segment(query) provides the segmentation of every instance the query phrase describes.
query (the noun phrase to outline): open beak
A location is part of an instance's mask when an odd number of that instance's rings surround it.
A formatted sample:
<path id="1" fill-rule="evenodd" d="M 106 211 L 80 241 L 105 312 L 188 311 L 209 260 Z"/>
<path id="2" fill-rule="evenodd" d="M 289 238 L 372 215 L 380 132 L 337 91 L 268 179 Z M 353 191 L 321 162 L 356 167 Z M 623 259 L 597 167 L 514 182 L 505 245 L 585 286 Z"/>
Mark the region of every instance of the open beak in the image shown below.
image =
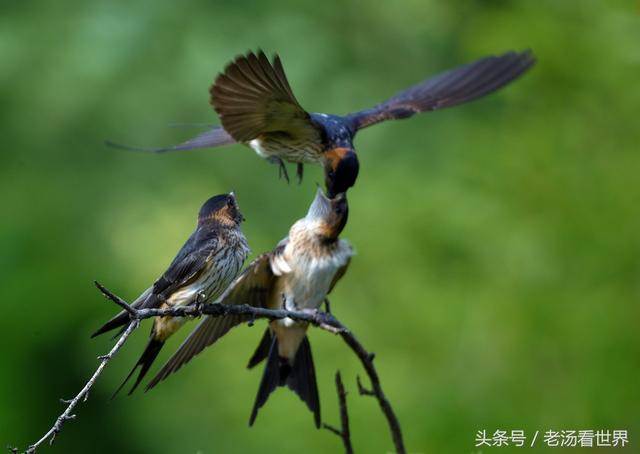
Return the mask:
<path id="1" fill-rule="evenodd" d="M 310 219 L 321 219 L 326 217 L 331 211 L 331 201 L 324 193 L 322 189 L 318 186 L 315 197 L 309 209 L 306 217 Z"/>

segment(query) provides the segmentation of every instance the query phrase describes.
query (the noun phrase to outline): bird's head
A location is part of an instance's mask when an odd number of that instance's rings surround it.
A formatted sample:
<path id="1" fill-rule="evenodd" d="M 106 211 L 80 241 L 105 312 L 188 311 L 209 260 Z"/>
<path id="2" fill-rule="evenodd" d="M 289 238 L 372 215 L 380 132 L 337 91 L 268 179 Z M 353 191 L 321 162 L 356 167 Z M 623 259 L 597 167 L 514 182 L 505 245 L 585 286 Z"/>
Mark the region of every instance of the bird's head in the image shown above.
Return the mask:
<path id="1" fill-rule="evenodd" d="M 327 188 L 328 196 L 333 197 L 340 193 L 344 193 L 355 184 L 359 170 L 359 163 L 357 155 L 352 147 L 335 147 L 325 152 L 326 163 L 325 166 L 325 183 Z"/>
<path id="2" fill-rule="evenodd" d="M 234 192 L 227 194 L 222 194 L 214 196 L 207 200 L 202 206 L 199 212 L 198 219 L 198 224 L 201 225 L 208 222 L 216 222 L 224 225 L 235 226 L 239 225 L 244 219 L 239 209 Z"/>
<path id="3" fill-rule="evenodd" d="M 315 197 L 304 220 L 311 222 L 317 226 L 318 232 L 322 237 L 331 240 L 336 240 L 347 223 L 348 215 L 348 205 L 345 193 L 340 193 L 332 198 L 326 196 L 319 186 Z"/>

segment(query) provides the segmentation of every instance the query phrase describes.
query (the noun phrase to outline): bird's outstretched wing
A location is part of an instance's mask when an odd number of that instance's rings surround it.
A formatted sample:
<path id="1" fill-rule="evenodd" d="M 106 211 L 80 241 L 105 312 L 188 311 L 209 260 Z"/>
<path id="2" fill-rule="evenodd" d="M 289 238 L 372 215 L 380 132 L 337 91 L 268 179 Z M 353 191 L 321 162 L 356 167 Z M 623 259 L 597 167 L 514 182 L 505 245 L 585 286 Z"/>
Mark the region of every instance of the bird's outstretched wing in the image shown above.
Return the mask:
<path id="1" fill-rule="evenodd" d="M 250 319 L 249 315 L 228 315 L 221 317 L 214 317 L 206 316 L 199 324 L 146 387 L 147 390 L 152 388 L 181 367 L 208 346 L 214 343 L 232 328 Z M 275 251 L 263 254 L 255 259 L 228 288 L 218 301 L 223 304 L 247 304 L 257 307 L 265 307 L 273 289 L 276 277 L 273 273 L 270 262 L 274 255 L 281 253 L 282 248 L 275 249 Z"/>
<path id="2" fill-rule="evenodd" d="M 133 151 L 153 152 L 160 153 L 174 151 L 180 151 L 204 148 L 216 147 L 235 143 L 235 140 L 221 127 L 216 127 L 203 133 L 190 140 L 174 146 L 157 148 L 134 147 L 117 143 L 108 140 L 104 141 L 107 146 Z"/>
<path id="3" fill-rule="evenodd" d="M 312 122 L 309 115 L 300 105 L 293 94 L 284 71 L 280 58 L 275 54 L 272 64 L 261 50 L 257 54 L 250 52 L 243 56 L 239 56 L 225 68 L 224 72 L 218 75 L 210 90 L 212 106 L 219 115 L 224 128 L 237 142 L 248 142 L 264 134 L 283 135 L 285 139 L 320 142 L 320 132 Z"/>
<path id="4" fill-rule="evenodd" d="M 507 84 L 528 70 L 535 62 L 535 57 L 530 50 L 520 52 L 509 52 L 499 56 L 489 56 L 469 64 L 463 65 L 421 82 L 405 90 L 384 102 L 372 108 L 351 114 L 347 116 L 353 126 L 357 130 L 385 120 L 408 118 L 417 113 L 445 108 L 471 101 L 491 93 Z"/>

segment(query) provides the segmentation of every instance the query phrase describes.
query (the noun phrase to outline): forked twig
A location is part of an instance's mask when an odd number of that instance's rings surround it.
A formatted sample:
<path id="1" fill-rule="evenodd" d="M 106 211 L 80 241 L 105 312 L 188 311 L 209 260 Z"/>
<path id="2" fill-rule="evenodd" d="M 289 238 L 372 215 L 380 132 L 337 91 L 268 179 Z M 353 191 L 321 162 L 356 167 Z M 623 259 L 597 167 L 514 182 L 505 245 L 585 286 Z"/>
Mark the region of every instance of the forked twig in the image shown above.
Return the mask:
<path id="1" fill-rule="evenodd" d="M 341 429 L 339 430 L 329 424 L 323 423 L 323 427 L 340 437 L 344 446 L 346 454 L 353 454 L 353 449 L 350 436 L 349 420 L 346 399 L 346 392 L 342 381 L 340 372 L 337 370 L 335 377 L 336 388 L 339 401 L 341 424 Z"/>

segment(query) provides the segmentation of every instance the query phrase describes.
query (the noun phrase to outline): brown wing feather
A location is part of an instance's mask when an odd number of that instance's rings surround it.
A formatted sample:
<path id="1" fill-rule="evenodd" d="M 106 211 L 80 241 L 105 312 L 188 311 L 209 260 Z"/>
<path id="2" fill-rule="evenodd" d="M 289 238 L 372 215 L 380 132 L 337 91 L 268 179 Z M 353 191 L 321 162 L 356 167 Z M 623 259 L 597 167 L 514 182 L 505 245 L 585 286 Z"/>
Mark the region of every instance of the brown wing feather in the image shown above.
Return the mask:
<path id="1" fill-rule="evenodd" d="M 475 62 L 458 67 L 419 83 L 411 87 L 382 103 L 370 109 L 351 114 L 347 117 L 357 130 L 385 120 L 408 118 L 417 113 L 450 107 L 470 101 L 491 93 L 506 85 L 527 71 L 535 62 L 535 57 L 529 49 L 521 53 L 509 52 L 499 56 L 489 56 Z"/>
<path id="2" fill-rule="evenodd" d="M 244 56 L 239 56 L 225 68 L 224 72 L 217 77 L 210 90 L 211 104 L 219 115 L 224 128 L 237 142 L 247 142 L 265 134 L 274 133 L 285 133 L 293 139 L 320 141 L 320 133 L 310 119 L 309 115 L 300 105 L 293 94 L 287 79 L 279 57 L 275 56 L 272 64 L 263 52 L 259 51 L 257 55 L 251 52 Z"/>
<path id="3" fill-rule="evenodd" d="M 214 317 L 206 316 L 199 324 L 157 374 L 147 385 L 146 389 L 151 389 L 161 381 L 181 367 L 208 346 L 214 343 L 232 328 L 250 319 L 248 315 L 231 315 L 222 317 Z M 275 251 L 263 254 L 255 259 L 231 285 L 219 299 L 222 304 L 247 304 L 257 307 L 265 307 L 276 278 L 271 271 L 270 262 L 272 256 L 282 250 L 278 247 Z"/>

